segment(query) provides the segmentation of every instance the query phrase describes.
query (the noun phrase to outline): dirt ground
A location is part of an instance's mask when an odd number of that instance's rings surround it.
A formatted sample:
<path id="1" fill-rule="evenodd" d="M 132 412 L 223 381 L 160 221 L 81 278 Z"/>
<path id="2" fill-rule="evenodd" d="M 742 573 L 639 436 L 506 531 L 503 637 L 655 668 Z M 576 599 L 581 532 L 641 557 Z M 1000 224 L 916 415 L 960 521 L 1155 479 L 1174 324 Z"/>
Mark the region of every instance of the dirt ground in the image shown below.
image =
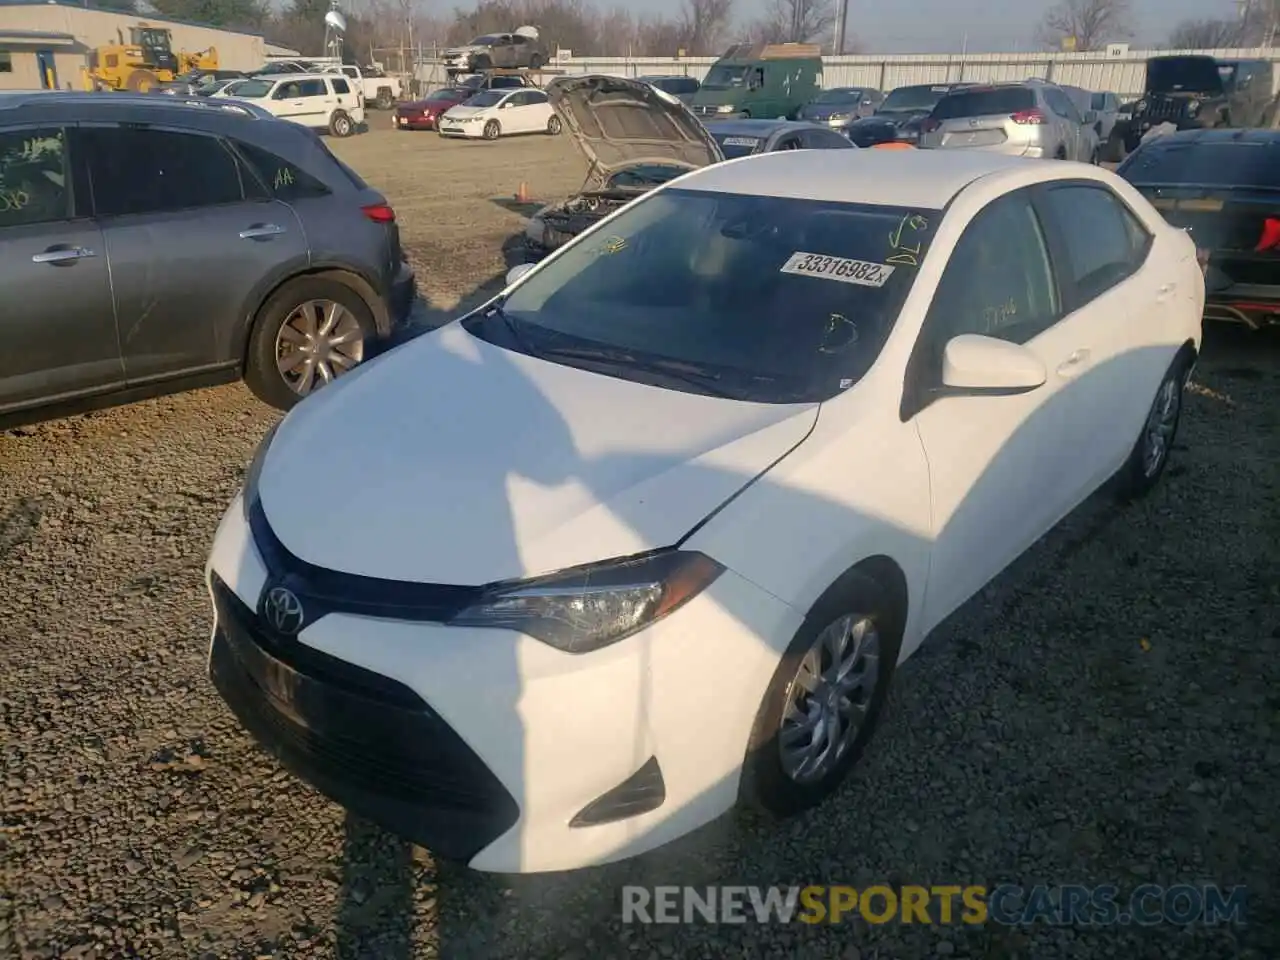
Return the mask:
<path id="1" fill-rule="evenodd" d="M 202 569 L 219 519 L 241 484 L 246 461 L 277 416 L 237 384 L 0 433 L 0 958 L 421 960 L 425 958 L 899 960 L 947 957 L 993 960 L 1264 960 L 1280 956 L 1280 815 L 1280 512 L 1280 336 L 1209 328 L 1170 468 L 1153 496 L 1123 510 L 1100 497 L 1088 502 L 942 626 L 897 674 L 886 720 L 854 777 L 824 806 L 783 826 L 730 816 L 677 843 L 631 862 L 565 875 L 500 878 L 441 863 L 343 811 L 282 771 L 240 728 L 206 679 L 210 610 Z M 1247 925 L 1133 927 L 867 925 L 627 925 L 620 922 L 621 886 L 625 884 L 1115 884 L 1124 896 L 1143 884 L 1215 884 L 1248 888 Z M 332 147 L 395 205 L 431 319 L 445 318 L 505 270 L 502 244 L 522 223 L 510 200 L 522 180 L 536 199 L 553 199 L 579 185 L 586 166 L 563 136 L 466 143 L 381 128 Z M 328 488 L 335 510 L 359 510 L 363 490 Z"/>
<path id="2" fill-rule="evenodd" d="M 448 139 L 428 131 L 399 131 L 384 128 L 389 121 L 375 113 L 371 133 L 343 141 L 330 141 L 334 151 L 372 185 L 386 192 L 396 209 L 404 243 L 417 270 L 421 292 L 430 311 L 452 311 L 481 285 L 490 285 L 505 274 L 502 243 L 522 228 L 522 218 L 545 201 L 557 199 L 581 186 L 586 173 L 586 163 L 568 136 L 525 135 L 492 142 Z M 534 202 L 521 206 L 514 198 L 522 181 Z"/>

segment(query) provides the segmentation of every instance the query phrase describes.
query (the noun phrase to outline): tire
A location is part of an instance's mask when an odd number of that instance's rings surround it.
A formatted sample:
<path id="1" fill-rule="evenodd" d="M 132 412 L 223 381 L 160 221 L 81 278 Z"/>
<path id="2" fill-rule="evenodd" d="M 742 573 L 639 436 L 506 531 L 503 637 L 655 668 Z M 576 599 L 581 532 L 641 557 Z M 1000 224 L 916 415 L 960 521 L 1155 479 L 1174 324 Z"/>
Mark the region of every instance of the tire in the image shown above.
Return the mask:
<path id="1" fill-rule="evenodd" d="M 349 287 L 333 279 L 314 277 L 298 277 L 283 284 L 264 304 L 255 317 L 246 348 L 244 379 L 251 391 L 267 405 L 286 411 L 325 383 L 324 370 L 337 377 L 364 361 L 368 345 L 376 330 L 372 312 L 361 296 Z M 290 336 L 281 332 L 288 322 L 300 323 L 297 312 L 312 304 L 335 304 L 342 308 L 336 330 L 349 335 L 354 331 L 359 340 L 349 339 L 329 350 L 329 357 L 313 367 L 313 378 L 309 388 L 304 389 L 300 382 L 305 373 L 297 364 L 289 372 L 282 372 L 281 366 L 295 350 L 290 348 Z M 331 359 L 336 351 L 350 363 L 341 363 Z"/>
<path id="2" fill-rule="evenodd" d="M 145 93 L 156 87 L 159 82 L 157 75 L 149 70 L 140 69 L 132 71 L 126 82 L 126 89 L 133 92 Z"/>
<path id="3" fill-rule="evenodd" d="M 496 141 L 501 135 L 501 128 L 498 120 L 489 120 L 484 127 L 482 133 L 484 139 L 490 141 Z"/>
<path id="4" fill-rule="evenodd" d="M 1179 355 L 1170 366 L 1158 388 L 1142 430 L 1126 462 L 1114 479 L 1114 493 L 1119 502 L 1131 502 L 1145 496 L 1156 486 L 1166 467 L 1176 437 L 1182 410 L 1183 395 L 1189 378 L 1191 363 L 1185 355 Z"/>
<path id="5" fill-rule="evenodd" d="M 378 110 L 387 110 L 391 109 L 395 101 L 390 87 L 379 87 L 377 93 L 374 105 Z"/>
<path id="6" fill-rule="evenodd" d="M 487 55 L 481 55 L 475 58 L 470 68 L 475 72 L 481 72 L 486 71 L 492 68 L 492 59 Z"/>
<path id="7" fill-rule="evenodd" d="M 529 69 L 534 70 L 540 69 L 545 63 L 543 56 L 539 53 L 535 53 L 531 55 L 529 63 Z"/>
<path id="8" fill-rule="evenodd" d="M 559 117 L 553 115 L 548 121 L 546 129 L 546 133 L 551 136 L 555 136 L 561 134 L 562 125 Z"/>
<path id="9" fill-rule="evenodd" d="M 884 706 L 900 650 L 904 612 L 894 609 L 889 593 L 878 581 L 858 570 L 852 570 L 830 587 L 813 607 L 782 658 L 763 697 L 752 732 L 744 765 L 739 797 L 745 805 L 779 818 L 789 817 L 817 805 L 838 788 L 865 750 Z M 863 636 L 864 652 L 874 652 L 877 659 L 850 674 L 865 677 L 875 667 L 874 684 L 852 688 L 847 698 L 861 718 L 855 731 L 846 721 L 841 732 L 853 738 L 845 741 L 838 756 L 819 772 L 810 770 L 811 778 L 784 758 L 783 716 L 794 701 L 815 709 L 820 720 L 830 714 L 797 683 L 812 649 L 842 625 L 874 630 Z M 829 711 L 834 700 L 824 706 Z"/>
<path id="10" fill-rule="evenodd" d="M 1054 159 L 1066 161 L 1067 155 L 1066 151 L 1064 147 L 1059 147 L 1054 156 Z"/>
<path id="11" fill-rule="evenodd" d="M 356 125 L 348 113 L 342 110 L 337 110 L 331 115 L 328 127 L 330 133 L 335 137 L 344 138 L 352 136 L 356 130 Z"/>

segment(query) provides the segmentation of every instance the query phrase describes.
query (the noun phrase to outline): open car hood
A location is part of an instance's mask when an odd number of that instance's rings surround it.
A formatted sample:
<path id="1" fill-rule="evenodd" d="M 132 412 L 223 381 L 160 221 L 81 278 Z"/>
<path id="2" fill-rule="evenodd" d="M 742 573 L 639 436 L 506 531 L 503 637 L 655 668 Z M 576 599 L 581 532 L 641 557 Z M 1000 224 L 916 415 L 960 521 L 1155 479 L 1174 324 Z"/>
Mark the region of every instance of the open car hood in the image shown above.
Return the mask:
<path id="1" fill-rule="evenodd" d="M 557 78 L 545 87 L 549 100 L 591 167 L 592 176 L 601 181 L 620 169 L 642 163 L 674 164 L 696 169 L 725 159 L 717 143 L 694 115 L 679 99 L 644 82 L 603 75 L 583 75 Z"/>

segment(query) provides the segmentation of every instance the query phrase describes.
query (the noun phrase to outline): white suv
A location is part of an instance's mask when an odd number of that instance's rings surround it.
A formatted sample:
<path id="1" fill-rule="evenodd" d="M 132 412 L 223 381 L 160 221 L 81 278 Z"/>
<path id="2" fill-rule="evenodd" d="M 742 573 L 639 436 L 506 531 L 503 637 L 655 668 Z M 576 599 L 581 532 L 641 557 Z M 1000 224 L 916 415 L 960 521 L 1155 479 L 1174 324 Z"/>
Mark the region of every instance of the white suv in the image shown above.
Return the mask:
<path id="1" fill-rule="evenodd" d="M 316 73 L 312 74 L 285 74 L 277 76 L 261 76 L 231 83 L 213 96 L 247 100 L 264 108 L 273 115 L 308 127 L 325 129 L 335 136 L 344 137 L 352 135 L 365 120 L 365 109 L 361 92 L 353 87 L 346 77 L 333 74 Z"/>

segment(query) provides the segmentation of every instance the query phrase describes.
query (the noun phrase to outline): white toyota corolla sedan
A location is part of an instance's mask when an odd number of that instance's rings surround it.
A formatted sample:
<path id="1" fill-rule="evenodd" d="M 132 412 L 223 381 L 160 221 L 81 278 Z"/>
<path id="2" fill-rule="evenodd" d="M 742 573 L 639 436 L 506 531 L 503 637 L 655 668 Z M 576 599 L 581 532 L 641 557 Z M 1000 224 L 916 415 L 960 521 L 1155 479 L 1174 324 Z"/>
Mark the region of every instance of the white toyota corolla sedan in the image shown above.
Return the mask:
<path id="1" fill-rule="evenodd" d="M 295 408 L 263 443 L 217 533 L 207 571 L 216 615 L 209 660 L 212 681 L 245 727 L 298 775 L 338 802 L 441 856 L 492 871 L 531 873 L 623 859 L 681 836 L 744 801 L 783 816 L 820 802 L 854 766 L 872 734 L 895 668 L 931 630 L 1102 484 L 1128 499 L 1148 491 L 1164 471 L 1199 345 L 1204 288 L 1194 246 L 1123 180 L 1095 166 L 953 152 L 801 151 L 747 158 L 697 170 L 635 200 L 517 278 L 481 309 L 371 361 Z"/>

